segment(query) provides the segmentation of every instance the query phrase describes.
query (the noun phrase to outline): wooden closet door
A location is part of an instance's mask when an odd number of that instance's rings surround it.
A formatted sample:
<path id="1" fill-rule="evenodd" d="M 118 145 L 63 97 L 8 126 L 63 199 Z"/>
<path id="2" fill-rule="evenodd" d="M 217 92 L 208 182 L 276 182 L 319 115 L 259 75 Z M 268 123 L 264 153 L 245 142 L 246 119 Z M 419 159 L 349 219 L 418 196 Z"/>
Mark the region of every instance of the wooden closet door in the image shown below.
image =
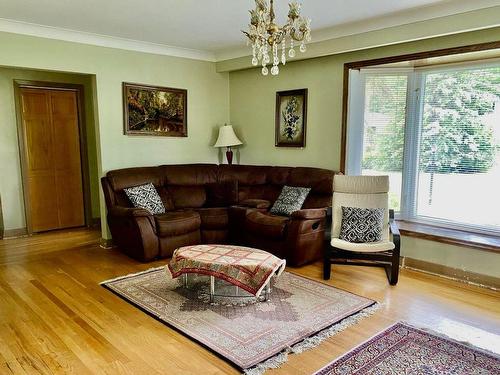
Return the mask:
<path id="1" fill-rule="evenodd" d="M 23 88 L 21 90 L 22 123 L 25 136 L 26 176 L 29 209 L 27 210 L 31 224 L 31 231 L 36 232 L 80 226 L 85 224 L 83 193 L 80 152 L 77 95 L 75 91 Z"/>

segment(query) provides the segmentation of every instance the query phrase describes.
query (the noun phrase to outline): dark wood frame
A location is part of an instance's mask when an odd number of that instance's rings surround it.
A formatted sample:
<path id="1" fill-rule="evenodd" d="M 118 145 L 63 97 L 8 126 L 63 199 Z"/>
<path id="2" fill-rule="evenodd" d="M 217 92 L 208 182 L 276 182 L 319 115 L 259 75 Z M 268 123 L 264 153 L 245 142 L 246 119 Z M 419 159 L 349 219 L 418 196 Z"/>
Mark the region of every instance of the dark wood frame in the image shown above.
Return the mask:
<path id="1" fill-rule="evenodd" d="M 400 62 L 452 55 L 496 49 L 500 49 L 500 41 L 495 41 L 464 46 L 441 49 L 414 53 L 373 59 L 344 63 L 343 84 L 343 92 L 342 115 L 341 121 L 342 125 L 341 138 L 340 172 L 345 173 L 346 168 L 347 134 L 348 108 L 349 82 L 349 71 L 352 69 L 360 69 L 365 67 Z M 484 245 L 474 243 L 469 240 L 469 233 L 456 230 L 452 242 L 449 237 L 442 234 L 433 234 L 426 238 L 435 241 L 465 246 L 472 248 L 486 249 Z M 496 252 L 500 251 L 500 245 L 496 246 L 500 241 L 493 241 L 498 242 L 487 247 L 487 250 Z M 404 235 L 408 235 L 417 236 L 417 233 L 410 229 L 403 231 Z M 424 238 L 425 234 L 418 237 Z M 475 235 L 480 236 L 480 234 Z"/>
<path id="2" fill-rule="evenodd" d="M 22 115 L 20 99 L 20 89 L 24 88 L 43 89 L 75 91 L 77 98 L 78 124 L 79 131 L 80 151 L 80 158 L 82 178 L 85 226 L 90 226 L 92 222 L 90 180 L 89 163 L 87 145 L 86 118 L 85 119 L 84 86 L 81 84 L 76 84 L 52 82 L 23 80 L 14 80 L 14 94 L 19 148 L 24 201 L 25 216 L 26 224 L 26 232 L 30 235 L 33 233 L 31 219 L 31 203 L 29 199 L 27 171 L 26 148 L 26 135 L 22 123 Z"/>
<path id="3" fill-rule="evenodd" d="M 390 232 L 393 236 L 392 240 L 395 246 L 394 250 L 373 253 L 345 251 L 328 245 L 324 251 L 323 274 L 324 280 L 329 280 L 331 275 L 331 264 L 337 264 L 367 266 L 383 267 L 385 269 L 390 285 L 396 285 L 398 281 L 400 260 L 400 235 L 398 227 L 394 219 L 394 209 L 389 210 L 389 226 Z"/>
<path id="4" fill-rule="evenodd" d="M 294 90 L 290 90 L 277 92 L 276 95 L 275 123 L 275 147 L 295 147 L 304 148 L 306 145 L 307 116 L 308 94 L 308 89 L 296 89 Z M 302 112 L 303 119 L 302 123 L 303 127 L 303 140 L 299 143 L 287 143 L 279 142 L 280 124 L 281 112 L 280 114 L 281 98 L 284 96 L 293 96 L 291 95 L 299 96 L 303 96 L 303 114 Z"/>
<path id="5" fill-rule="evenodd" d="M 187 89 L 182 89 L 141 84 L 126 82 L 122 82 L 123 108 L 123 117 L 124 125 L 123 127 L 124 135 L 141 136 L 154 136 L 177 137 L 187 137 L 188 133 L 187 112 L 188 100 Z M 127 90 L 131 88 L 138 89 L 143 89 L 152 91 L 156 90 L 165 91 L 169 92 L 176 93 L 183 95 L 184 105 L 184 120 L 183 127 L 184 131 L 182 135 L 174 135 L 168 132 L 153 132 L 135 131 L 129 130 L 128 125 L 128 109 Z"/>

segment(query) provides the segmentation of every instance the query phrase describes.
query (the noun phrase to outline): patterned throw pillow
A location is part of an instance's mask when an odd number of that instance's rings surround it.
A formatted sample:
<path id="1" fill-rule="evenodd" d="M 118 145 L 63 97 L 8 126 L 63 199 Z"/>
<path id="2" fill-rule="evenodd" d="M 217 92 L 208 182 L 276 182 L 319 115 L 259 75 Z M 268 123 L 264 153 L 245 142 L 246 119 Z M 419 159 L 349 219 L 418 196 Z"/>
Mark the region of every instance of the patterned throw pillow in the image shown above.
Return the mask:
<path id="1" fill-rule="evenodd" d="M 127 188 L 123 189 L 125 193 L 130 200 L 134 207 L 138 208 L 142 208 L 147 210 L 153 214 L 160 214 L 165 213 L 165 208 L 161 199 L 157 191 L 152 183 L 148 183 L 143 185 Z"/>
<path id="2" fill-rule="evenodd" d="M 342 206 L 342 216 L 341 229 L 339 239 L 353 243 L 365 243 L 381 241 L 382 238 L 383 224 L 385 209 L 383 208 L 366 208 L 346 207 Z"/>
<path id="3" fill-rule="evenodd" d="M 282 190 L 280 195 L 272 207 L 270 211 L 273 214 L 285 216 L 289 216 L 295 211 L 300 210 L 309 193 L 311 189 L 302 187 L 294 187 L 284 186 Z"/>

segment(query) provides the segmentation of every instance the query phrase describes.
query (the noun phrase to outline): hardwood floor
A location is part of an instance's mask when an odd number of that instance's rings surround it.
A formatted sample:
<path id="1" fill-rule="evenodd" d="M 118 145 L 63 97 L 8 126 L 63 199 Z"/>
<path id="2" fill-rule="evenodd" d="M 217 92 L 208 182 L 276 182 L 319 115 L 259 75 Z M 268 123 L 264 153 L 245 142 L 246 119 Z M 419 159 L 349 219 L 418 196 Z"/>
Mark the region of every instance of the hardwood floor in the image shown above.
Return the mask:
<path id="1" fill-rule="evenodd" d="M 103 374 L 238 374 L 237 370 L 205 349 L 130 305 L 99 285 L 103 280 L 165 264 L 165 260 L 142 265 L 116 251 L 99 248 L 99 232 L 79 229 L 0 241 L 0 374 L 98 373 Z M 366 268 L 347 266 L 334 266 L 329 284 L 376 300 L 384 304 L 375 314 L 324 342 L 319 347 L 303 353 L 289 356 L 289 361 L 280 369 L 269 371 L 268 374 L 310 374 L 324 365 L 398 320 L 404 320 L 420 326 L 427 326 L 457 339 L 467 341 L 492 351 L 500 351 L 500 293 L 412 271 L 402 270 L 399 284 L 395 288 L 388 285 L 383 269 Z M 321 263 L 289 270 L 316 279 L 321 279 Z"/>

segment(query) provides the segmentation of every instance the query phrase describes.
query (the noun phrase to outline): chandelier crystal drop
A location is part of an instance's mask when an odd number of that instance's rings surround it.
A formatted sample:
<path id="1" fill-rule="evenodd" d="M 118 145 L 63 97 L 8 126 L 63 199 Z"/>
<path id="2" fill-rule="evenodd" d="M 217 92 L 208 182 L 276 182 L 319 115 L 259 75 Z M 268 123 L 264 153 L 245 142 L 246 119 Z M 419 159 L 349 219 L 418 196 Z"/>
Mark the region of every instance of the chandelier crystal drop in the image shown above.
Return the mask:
<path id="1" fill-rule="evenodd" d="M 243 31 L 252 47 L 252 66 L 262 65 L 262 74 L 265 76 L 269 74 L 269 70 L 267 66 L 272 62 L 271 75 L 279 75 L 279 64 L 286 65 L 287 57 L 292 58 L 296 57 L 295 42 L 300 43 L 299 51 L 302 53 L 306 52 L 306 42 L 311 41 L 311 20 L 300 15 L 301 5 L 296 1 L 292 1 L 289 5 L 288 19 L 286 24 L 280 27 L 275 21 L 274 0 L 270 0 L 269 4 L 267 0 L 255 0 L 256 8 L 250 11 L 250 22 L 248 31 Z M 289 40 L 289 47 L 288 54 L 286 53 L 287 45 L 287 40 Z"/>

